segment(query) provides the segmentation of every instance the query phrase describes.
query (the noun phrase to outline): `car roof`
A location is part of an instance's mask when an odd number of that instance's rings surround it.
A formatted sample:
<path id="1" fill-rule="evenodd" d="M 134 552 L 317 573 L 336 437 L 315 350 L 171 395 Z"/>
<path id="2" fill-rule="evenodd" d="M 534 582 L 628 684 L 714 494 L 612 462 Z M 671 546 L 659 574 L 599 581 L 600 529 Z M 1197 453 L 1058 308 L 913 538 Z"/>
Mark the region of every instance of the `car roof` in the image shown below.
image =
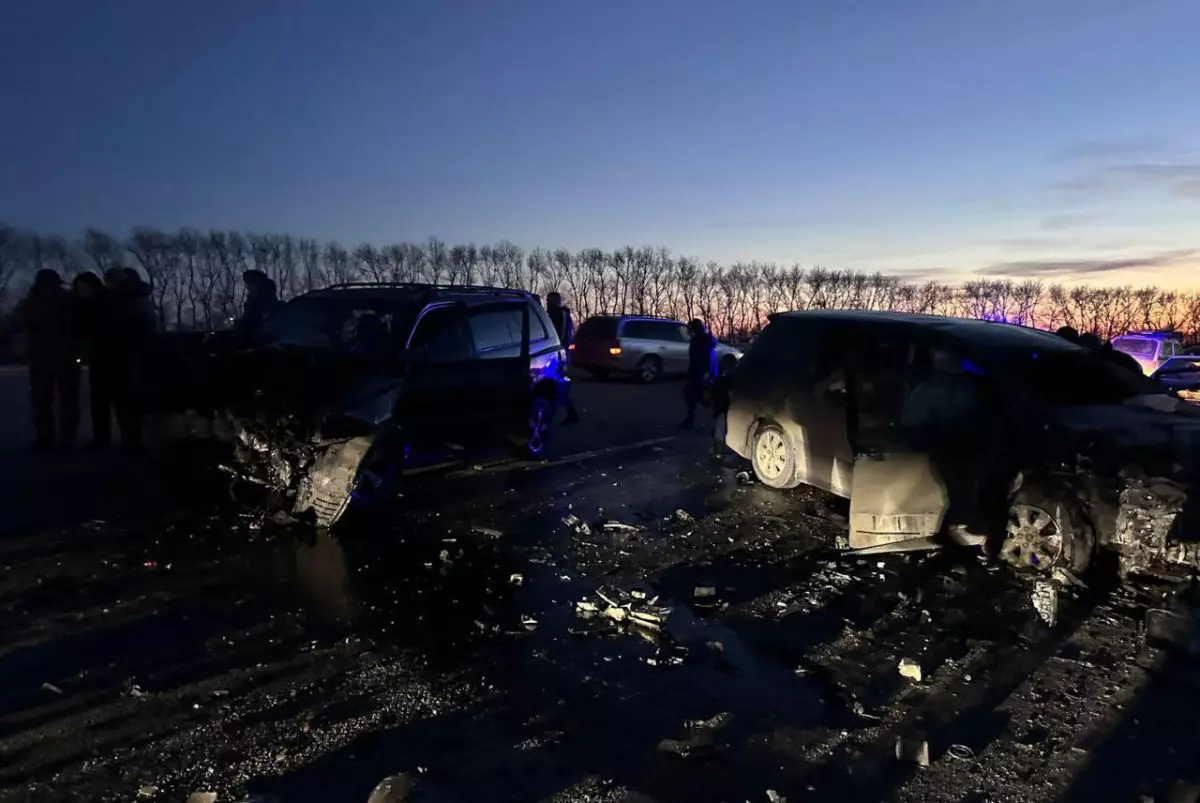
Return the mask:
<path id="1" fill-rule="evenodd" d="M 810 320 L 821 320 L 864 325 L 895 325 L 931 329 L 979 345 L 1073 349 L 1082 348 L 1050 332 L 1003 322 L 910 313 L 866 310 L 806 310 L 779 313 L 769 316 L 771 320 L 779 319 L 805 321 Z"/>
<path id="2" fill-rule="evenodd" d="M 462 301 L 470 306 L 500 300 L 538 300 L 536 294 L 523 290 L 485 286 L 432 284 L 420 283 L 355 282 L 337 284 L 304 293 L 298 297 L 374 299 L 426 304 L 437 300 Z"/>
<path id="3" fill-rule="evenodd" d="M 586 320 L 606 319 L 610 320 L 629 321 L 633 320 L 640 321 L 649 321 L 675 323 L 682 324 L 683 322 L 674 318 L 644 315 L 635 315 L 612 313 L 599 313 L 589 316 Z"/>

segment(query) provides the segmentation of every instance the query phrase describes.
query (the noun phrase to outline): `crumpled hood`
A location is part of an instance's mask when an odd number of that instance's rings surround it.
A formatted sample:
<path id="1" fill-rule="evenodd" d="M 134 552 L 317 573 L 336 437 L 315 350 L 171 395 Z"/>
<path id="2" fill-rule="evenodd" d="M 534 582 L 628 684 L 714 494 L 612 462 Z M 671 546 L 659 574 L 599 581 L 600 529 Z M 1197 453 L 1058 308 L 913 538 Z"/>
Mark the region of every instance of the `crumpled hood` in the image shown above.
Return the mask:
<path id="1" fill-rule="evenodd" d="M 390 377 L 382 376 L 381 366 L 377 361 L 324 350 L 301 348 L 269 348 L 250 350 L 224 355 L 221 360 L 222 385 L 231 393 L 231 401 L 257 408 L 265 407 L 279 411 L 302 412 L 321 412 L 350 403 L 359 403 L 369 384 L 394 384 Z"/>
<path id="2" fill-rule="evenodd" d="M 1200 408 L 1193 408 L 1185 402 L 1175 402 L 1178 406 L 1171 412 L 1149 406 L 1138 400 L 1125 404 L 1062 408 L 1055 413 L 1054 421 L 1078 440 L 1081 448 L 1085 449 L 1090 445 L 1112 453 L 1120 458 L 1148 463 L 1147 470 L 1159 470 L 1186 475 L 1189 479 L 1200 476 Z M 1148 402 L 1165 406 L 1165 402 Z M 1160 400 L 1170 397 L 1153 397 Z"/>

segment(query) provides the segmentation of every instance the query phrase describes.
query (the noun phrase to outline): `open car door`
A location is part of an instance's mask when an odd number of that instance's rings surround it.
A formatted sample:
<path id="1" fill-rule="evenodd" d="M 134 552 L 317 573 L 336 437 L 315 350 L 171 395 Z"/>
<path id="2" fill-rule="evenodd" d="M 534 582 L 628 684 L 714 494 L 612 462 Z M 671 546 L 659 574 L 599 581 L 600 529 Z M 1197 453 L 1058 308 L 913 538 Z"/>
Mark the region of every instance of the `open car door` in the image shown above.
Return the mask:
<path id="1" fill-rule="evenodd" d="M 523 420 L 529 401 L 529 312 L 527 303 L 498 302 L 468 308 L 459 302 L 428 308 L 417 322 L 406 351 L 402 410 L 407 424 L 420 441 L 462 443 L 509 432 Z"/>
<path id="2" fill-rule="evenodd" d="M 951 513 L 957 521 L 971 519 L 979 488 L 973 468 L 981 456 L 975 449 L 990 430 L 989 422 L 980 420 L 988 406 L 981 403 L 980 377 L 970 374 L 970 362 L 958 360 L 948 351 L 926 344 L 883 339 L 875 345 L 880 351 L 851 376 L 856 420 L 850 436 L 855 453 L 849 523 L 851 549 L 883 552 L 932 547 Z"/>

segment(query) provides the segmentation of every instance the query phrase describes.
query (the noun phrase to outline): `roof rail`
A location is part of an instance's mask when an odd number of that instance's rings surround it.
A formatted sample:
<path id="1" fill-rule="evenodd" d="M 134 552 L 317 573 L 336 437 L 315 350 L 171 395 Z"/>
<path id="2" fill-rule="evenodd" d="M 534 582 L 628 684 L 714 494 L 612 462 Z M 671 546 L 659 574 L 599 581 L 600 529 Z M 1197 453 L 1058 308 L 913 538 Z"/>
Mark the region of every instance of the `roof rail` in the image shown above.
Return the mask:
<path id="1" fill-rule="evenodd" d="M 336 290 L 368 288 L 387 289 L 411 289 L 432 292 L 446 291 L 451 292 L 515 296 L 524 297 L 532 294 L 528 291 L 516 289 L 477 285 L 442 284 L 411 282 L 359 281 L 335 283 L 312 291 L 317 292 Z"/>

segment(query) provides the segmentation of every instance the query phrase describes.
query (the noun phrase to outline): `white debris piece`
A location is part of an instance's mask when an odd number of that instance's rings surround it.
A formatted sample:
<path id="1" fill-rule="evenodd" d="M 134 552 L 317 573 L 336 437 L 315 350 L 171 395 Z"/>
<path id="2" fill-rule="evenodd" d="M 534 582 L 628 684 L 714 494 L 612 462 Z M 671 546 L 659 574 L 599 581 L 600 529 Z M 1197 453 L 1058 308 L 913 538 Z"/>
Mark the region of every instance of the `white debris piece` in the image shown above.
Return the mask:
<path id="1" fill-rule="evenodd" d="M 927 768 L 930 764 L 930 754 L 928 741 L 921 739 L 898 737 L 895 746 L 895 753 L 897 760 L 915 763 L 919 766 Z"/>
<path id="2" fill-rule="evenodd" d="M 1041 619 L 1050 627 L 1054 627 L 1057 623 L 1059 603 L 1058 597 L 1059 593 L 1058 585 L 1054 581 L 1038 580 L 1035 585 L 1032 597 L 1033 606 Z"/>
<path id="3" fill-rule="evenodd" d="M 42 689 L 59 695 L 63 694 L 63 690 L 55 685 L 48 682 L 44 682 L 41 687 Z"/>
<path id="4" fill-rule="evenodd" d="M 696 599 L 710 598 L 716 595 L 716 588 L 711 586 L 698 586 L 694 588 L 693 595 Z"/>
<path id="5" fill-rule="evenodd" d="M 216 803 L 217 799 L 217 793 L 213 792 L 193 792 L 188 796 L 186 803 Z"/>
<path id="6" fill-rule="evenodd" d="M 513 573 L 510 577 L 509 581 L 511 585 L 515 586 L 519 586 L 523 584 L 524 578 L 522 574 L 518 573 Z"/>
<path id="7" fill-rule="evenodd" d="M 768 789 L 766 793 L 769 803 L 786 803 L 786 798 L 778 793 L 776 790 Z"/>
<path id="8" fill-rule="evenodd" d="M 923 677 L 921 665 L 913 659 L 907 657 L 900 660 L 898 668 L 900 675 L 911 679 L 920 683 Z"/>

